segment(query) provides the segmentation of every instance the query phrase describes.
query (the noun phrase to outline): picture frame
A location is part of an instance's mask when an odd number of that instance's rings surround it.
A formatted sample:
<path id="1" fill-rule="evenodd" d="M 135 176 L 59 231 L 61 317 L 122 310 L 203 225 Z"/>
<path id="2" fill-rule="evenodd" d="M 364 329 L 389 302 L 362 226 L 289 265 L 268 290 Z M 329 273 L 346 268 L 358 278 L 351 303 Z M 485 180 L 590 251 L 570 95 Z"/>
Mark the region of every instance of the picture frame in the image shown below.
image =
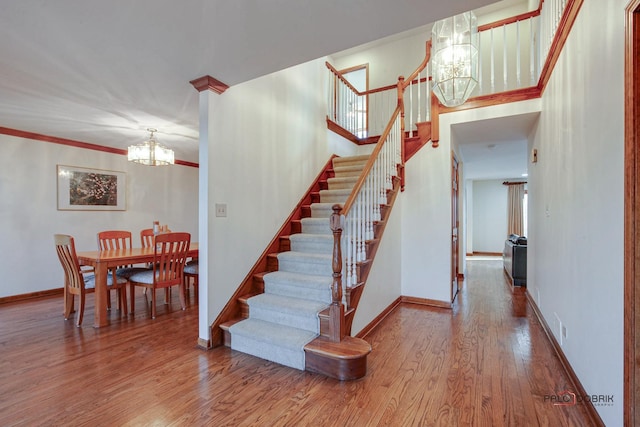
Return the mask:
<path id="1" fill-rule="evenodd" d="M 57 210 L 103 211 L 126 211 L 126 172 L 61 165 L 57 165 Z"/>

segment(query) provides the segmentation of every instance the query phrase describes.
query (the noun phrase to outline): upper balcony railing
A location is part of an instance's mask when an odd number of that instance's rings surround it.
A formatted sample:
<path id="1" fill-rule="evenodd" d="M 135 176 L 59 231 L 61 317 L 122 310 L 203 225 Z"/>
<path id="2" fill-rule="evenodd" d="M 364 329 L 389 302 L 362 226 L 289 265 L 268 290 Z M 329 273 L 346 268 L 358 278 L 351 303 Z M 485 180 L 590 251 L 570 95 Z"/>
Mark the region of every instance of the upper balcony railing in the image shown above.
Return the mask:
<path id="1" fill-rule="evenodd" d="M 568 5 L 576 0 L 541 0 L 538 9 L 492 23 L 479 26 L 479 74 L 478 83 L 470 98 L 481 97 L 511 91 L 515 91 L 538 86 L 553 43 Z M 362 92 L 355 89 L 340 72 L 327 63 L 329 79 L 328 119 L 340 126 L 360 140 L 382 133 L 397 105 L 398 98 L 395 84 Z M 405 128 L 411 132 L 415 131 L 415 123 L 431 120 L 431 79 L 430 66 L 428 62 L 418 74 L 407 79 L 404 96 Z"/>

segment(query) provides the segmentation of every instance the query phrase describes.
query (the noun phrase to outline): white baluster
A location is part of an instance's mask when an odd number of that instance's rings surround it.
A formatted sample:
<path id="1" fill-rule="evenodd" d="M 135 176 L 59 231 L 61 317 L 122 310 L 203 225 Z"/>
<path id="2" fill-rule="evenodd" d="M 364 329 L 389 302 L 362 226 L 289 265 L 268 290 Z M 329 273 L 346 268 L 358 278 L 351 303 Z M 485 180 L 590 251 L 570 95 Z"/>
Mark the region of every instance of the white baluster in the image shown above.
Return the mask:
<path id="1" fill-rule="evenodd" d="M 431 60 L 427 65 L 427 71 L 428 69 L 426 76 L 427 79 L 426 84 L 426 97 L 425 102 L 426 108 L 425 108 L 427 112 L 426 115 L 426 121 L 431 121 L 431 105 L 430 101 L 431 97 L 431 89 L 432 87 L 430 78 L 431 74 Z"/>
<path id="2" fill-rule="evenodd" d="M 491 41 L 490 57 L 491 81 L 490 79 L 491 85 L 491 93 L 495 93 L 495 70 L 494 49 L 494 30 L 492 27 L 490 31 Z"/>
<path id="3" fill-rule="evenodd" d="M 504 91 L 508 90 L 508 73 L 507 68 L 508 70 L 507 63 L 507 44 L 506 29 L 506 25 L 503 25 L 503 89 Z"/>
<path id="4" fill-rule="evenodd" d="M 421 121 L 421 93 L 420 89 L 421 85 L 420 83 L 421 77 L 421 73 L 419 72 L 417 76 L 417 118 L 416 123 L 422 122 Z M 413 131 L 413 123 L 410 129 L 410 131 Z"/>
<path id="5" fill-rule="evenodd" d="M 530 76 L 529 86 L 533 86 L 537 83 L 535 79 L 534 48 L 534 19 L 532 16 L 529 20 L 529 26 L 530 42 L 529 46 L 530 58 L 529 57 L 530 62 L 529 66 Z"/>
<path id="6" fill-rule="evenodd" d="M 482 56 L 483 58 L 481 44 L 482 36 L 483 32 L 479 32 L 478 35 L 478 72 L 479 70 L 478 79 L 478 94 L 481 95 L 483 94 L 482 84 L 483 80 L 482 75 L 483 77 L 482 66 Z"/>
<path id="7" fill-rule="evenodd" d="M 516 50 L 516 80 L 517 88 L 521 88 L 521 59 L 520 36 L 520 21 L 516 21 L 516 31 L 517 35 Z"/>
<path id="8" fill-rule="evenodd" d="M 413 128 L 412 127 L 413 121 L 413 81 L 411 81 L 409 87 L 409 93 L 410 103 L 409 101 L 410 106 L 409 123 L 409 129 Z M 419 89 L 419 79 L 418 81 L 418 91 Z M 418 111 L 418 121 L 419 119 L 419 109 Z"/>

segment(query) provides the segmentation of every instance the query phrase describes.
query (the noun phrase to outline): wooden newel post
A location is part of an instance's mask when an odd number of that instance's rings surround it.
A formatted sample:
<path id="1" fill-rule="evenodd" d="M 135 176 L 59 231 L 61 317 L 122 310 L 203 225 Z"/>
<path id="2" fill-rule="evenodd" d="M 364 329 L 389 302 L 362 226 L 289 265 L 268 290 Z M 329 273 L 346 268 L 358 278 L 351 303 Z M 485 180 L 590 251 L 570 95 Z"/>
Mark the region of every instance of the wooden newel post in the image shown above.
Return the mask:
<path id="1" fill-rule="evenodd" d="M 334 342 L 340 342 L 345 335 L 344 306 L 342 303 L 342 260 L 341 245 L 342 223 L 342 217 L 340 213 L 343 208 L 338 204 L 332 206 L 333 213 L 330 218 L 330 227 L 333 233 L 334 239 L 332 260 L 333 278 L 331 289 L 332 293 L 332 302 L 330 306 L 329 327 L 329 339 Z"/>
<path id="2" fill-rule="evenodd" d="M 404 76 L 398 76 L 397 90 L 398 106 L 400 109 L 400 138 L 401 159 L 403 165 L 406 160 L 405 155 L 405 113 L 404 98 L 405 82 Z M 400 176 L 401 188 L 404 192 L 405 179 L 404 172 L 404 167 L 399 172 Z"/>

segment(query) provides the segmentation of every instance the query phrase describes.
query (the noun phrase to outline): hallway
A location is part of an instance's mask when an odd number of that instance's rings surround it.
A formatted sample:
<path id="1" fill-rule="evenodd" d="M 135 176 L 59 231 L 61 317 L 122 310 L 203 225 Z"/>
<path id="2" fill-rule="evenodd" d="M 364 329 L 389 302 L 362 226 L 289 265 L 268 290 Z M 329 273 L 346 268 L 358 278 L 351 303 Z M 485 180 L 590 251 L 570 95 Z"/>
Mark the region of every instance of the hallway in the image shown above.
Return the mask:
<path id="1" fill-rule="evenodd" d="M 584 405 L 556 406 L 547 397 L 572 388 L 534 314 L 521 293 L 513 294 L 504 280 L 500 261 L 468 261 L 468 278 L 452 311 L 402 303 L 366 338 L 373 346 L 365 379 L 345 383 L 288 368 L 221 347 L 207 352 L 197 348 L 197 307 L 191 302 L 186 311 L 179 310 L 176 292 L 170 310 L 160 304 L 157 319 L 150 320 L 144 310 L 145 296 L 138 293 L 136 305 L 141 310 L 125 319 L 111 313 L 112 326 L 95 331 L 87 320 L 80 329 L 62 319 L 62 297 L 50 298 L 0 305 L 0 426 L 108 425 L 323 426 L 473 426 L 591 426 Z M 93 319 L 93 294 L 88 297 L 85 319 Z"/>

